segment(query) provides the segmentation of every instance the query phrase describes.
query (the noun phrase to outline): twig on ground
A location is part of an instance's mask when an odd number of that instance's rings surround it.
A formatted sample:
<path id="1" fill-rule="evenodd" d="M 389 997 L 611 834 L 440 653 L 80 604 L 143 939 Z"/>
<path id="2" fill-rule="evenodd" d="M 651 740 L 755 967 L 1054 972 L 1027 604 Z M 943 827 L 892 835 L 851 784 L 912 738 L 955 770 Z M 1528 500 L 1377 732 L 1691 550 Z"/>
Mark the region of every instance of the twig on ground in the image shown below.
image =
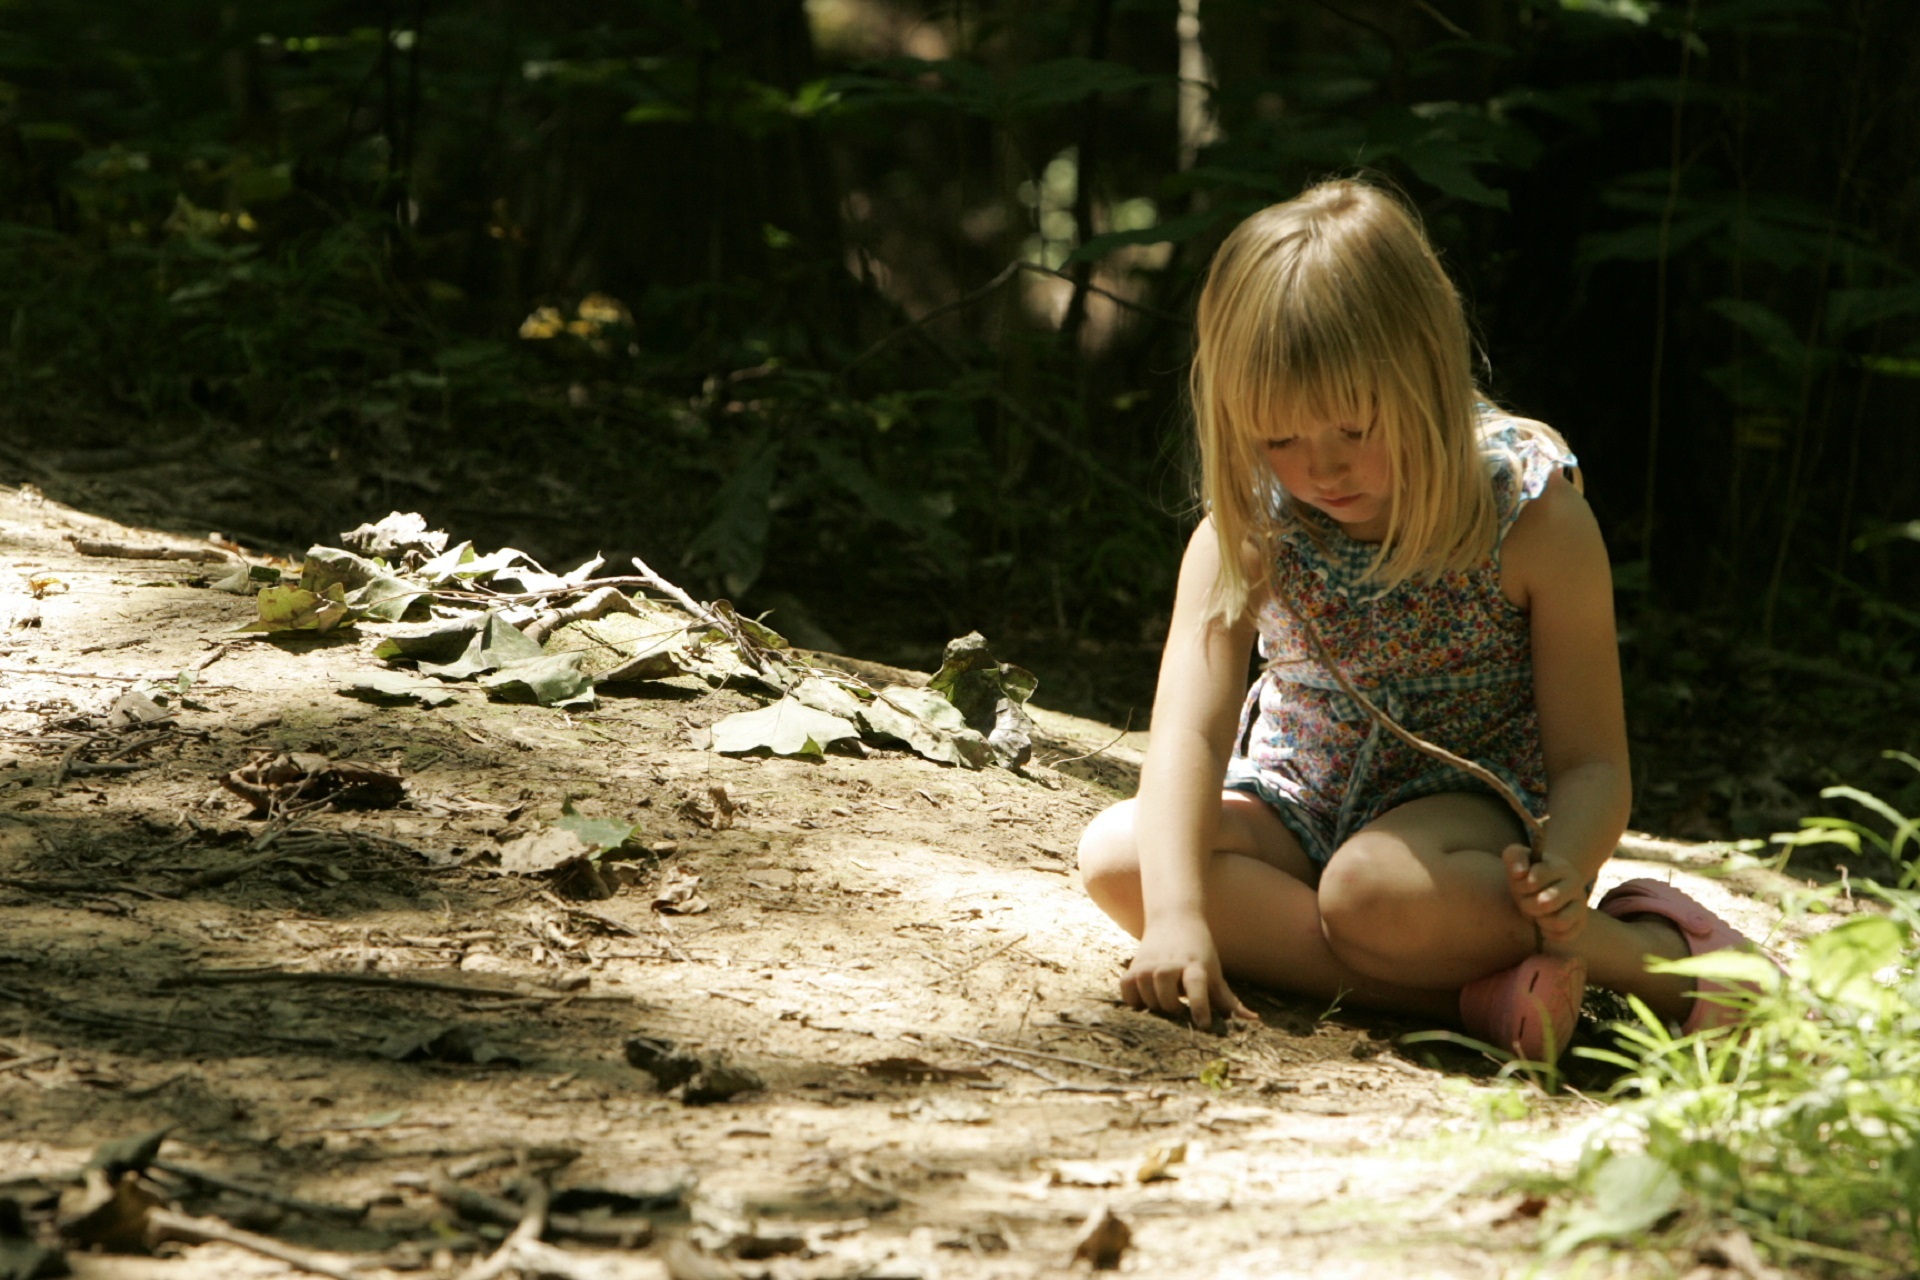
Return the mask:
<path id="1" fill-rule="evenodd" d="M 300 1270 L 341 1280 L 361 1280 L 359 1273 L 351 1266 L 337 1263 L 273 1239 L 236 1228 L 216 1218 L 190 1216 L 155 1207 L 147 1213 L 147 1232 L 151 1242 L 172 1241 L 191 1244 L 223 1243 L 279 1261 Z"/>
<path id="2" fill-rule="evenodd" d="M 543 644 L 553 632 L 572 623 L 596 620 L 612 612 L 640 614 L 630 597 L 611 586 L 602 586 L 592 591 L 577 602 L 537 614 L 521 629 L 528 637 Z"/>
<path id="3" fill-rule="evenodd" d="M 981 966 L 1010 950 L 1025 940 L 1030 935 L 1023 933 L 976 959 L 972 959 L 955 969 L 948 970 L 955 976 L 961 976 L 972 972 Z"/>
<path id="4" fill-rule="evenodd" d="M 237 561 L 241 557 L 210 547 L 175 545 L 144 545 L 83 538 L 73 535 L 66 535 L 65 539 L 78 554 L 89 557 L 131 559 L 174 560 L 225 564 Z"/>
<path id="5" fill-rule="evenodd" d="M 681 588 L 655 572 L 640 557 L 632 557 L 632 562 L 650 586 L 672 598 L 677 604 L 705 624 L 720 630 L 732 641 L 743 659 L 778 687 L 784 687 L 786 681 L 779 678 L 766 646 L 748 632 L 728 605 L 720 608 L 696 600 Z"/>
<path id="6" fill-rule="evenodd" d="M 55 677 L 66 679 L 94 680 L 110 682 L 138 683 L 147 677 L 141 676 L 92 673 L 24 667 L 0 666 L 0 674 Z"/>
<path id="7" fill-rule="evenodd" d="M 60 1052 L 56 1051 L 29 1057 L 18 1058 L 0 1064 L 0 1074 L 26 1070 L 52 1061 L 56 1061 L 62 1056 Z"/>
<path id="8" fill-rule="evenodd" d="M 100 894 L 127 893 L 163 901 L 174 900 L 172 895 L 128 885 L 103 884 L 89 881 L 40 879 L 0 876 L 0 885 L 30 892 Z"/>
<path id="9" fill-rule="evenodd" d="M 469 1268 L 462 1275 L 461 1280 L 491 1280 L 519 1267 L 524 1247 L 538 1243 L 546 1228 L 550 1192 L 544 1181 L 535 1179 L 518 1223 L 491 1256 Z"/>
<path id="10" fill-rule="evenodd" d="M 1127 719 L 1121 730 L 1111 739 L 1101 746 L 1092 751 L 1051 761 L 1038 762 L 1048 768 L 1058 769 L 1060 765 L 1072 763 L 1102 755 L 1123 739 L 1130 730 L 1132 712 L 1129 708 Z"/>
<path id="11" fill-rule="evenodd" d="M 1141 1075 L 1140 1071 L 1079 1058 L 974 1038 L 958 1033 L 944 1031 L 936 1033 L 945 1038 L 986 1050 L 1017 1055 L 1058 1062 L 1113 1074 L 1131 1079 Z M 910 1035 L 906 1038 L 918 1039 L 918 1035 Z"/>
<path id="12" fill-rule="evenodd" d="M 177 1036 L 183 1032 L 209 1031 L 228 1036 L 334 1051 L 353 1046 L 343 1040 L 284 1035 L 254 1027 L 230 1028 L 199 1020 L 189 1025 L 161 1018 L 150 1018 L 123 1012 L 107 1014 L 72 1007 L 68 1004 L 51 1004 L 48 997 L 35 997 L 0 986 L 0 1000 L 9 1001 L 54 1019 L 117 1030 L 132 1026 L 162 1030 Z"/>
<path id="13" fill-rule="evenodd" d="M 57 790 L 73 770 L 78 755 L 92 740 L 84 739 L 70 745 L 62 754 L 56 766 L 49 783 L 50 787 Z"/>
<path id="14" fill-rule="evenodd" d="M 652 1219 L 640 1216 L 593 1218 L 564 1214 L 547 1214 L 544 1234 L 576 1240 L 585 1243 L 624 1248 L 637 1247 L 651 1242 L 654 1229 Z M 446 1175 L 436 1175 L 429 1180 L 429 1189 L 444 1204 L 469 1220 L 509 1226 L 523 1221 L 523 1210 L 509 1201 L 459 1184 Z"/>
<path id="15" fill-rule="evenodd" d="M 596 1000 L 607 1001 L 630 1001 L 632 997 L 615 993 L 587 993 L 522 986 L 507 988 L 375 972 L 341 972 L 310 970 L 259 969 L 255 970 L 209 971 L 179 975 L 162 980 L 160 990 L 200 985 L 233 985 L 312 982 L 401 990 L 431 991 L 473 997 L 553 1001 Z"/>
<path id="16" fill-rule="evenodd" d="M 1041 1067 L 1002 1056 L 988 1059 L 986 1065 L 1002 1066 L 1034 1075 L 1049 1084 L 1056 1086 L 1065 1086 L 1068 1082 Z M 1125 1088 L 1121 1086 L 1104 1086 L 1112 1088 Z"/>
<path id="17" fill-rule="evenodd" d="M 639 571 L 641 582 L 667 595 L 693 616 L 710 625 L 720 625 L 720 618 L 710 607 L 697 601 L 680 587 L 660 575 L 638 557 L 632 557 L 632 562 Z"/>
<path id="18" fill-rule="evenodd" d="M 180 883 L 178 887 L 179 894 L 187 894 L 224 885 L 262 867 L 296 854 L 297 850 L 284 848 L 269 850 L 226 867 L 203 872 Z"/>
<path id="19" fill-rule="evenodd" d="M 356 1207 L 315 1202 L 233 1180 L 205 1171 L 163 1160 L 154 1160 L 149 1167 L 218 1190 L 227 1191 L 307 1215 L 358 1222 L 365 1217 L 369 1206 Z"/>
<path id="20" fill-rule="evenodd" d="M 63 777 L 74 777 L 124 775 L 153 767 L 155 762 L 150 761 L 134 762 L 111 762 L 73 761 L 66 764 L 63 773 Z"/>
<path id="21" fill-rule="evenodd" d="M 560 909 L 568 915 L 595 923 L 611 931 L 628 937 L 643 938 L 648 936 L 646 932 L 604 914 L 566 902 L 551 891 L 540 890 L 538 896 Z"/>

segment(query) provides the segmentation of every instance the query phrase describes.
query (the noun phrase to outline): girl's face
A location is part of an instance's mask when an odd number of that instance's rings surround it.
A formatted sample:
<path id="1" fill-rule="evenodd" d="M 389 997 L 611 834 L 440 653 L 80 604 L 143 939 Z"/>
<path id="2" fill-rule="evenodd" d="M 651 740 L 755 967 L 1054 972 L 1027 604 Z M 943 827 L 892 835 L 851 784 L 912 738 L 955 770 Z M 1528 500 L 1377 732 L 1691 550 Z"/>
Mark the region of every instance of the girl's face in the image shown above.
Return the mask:
<path id="1" fill-rule="evenodd" d="M 1391 505 L 1390 464 L 1384 433 L 1377 422 L 1306 419 L 1296 424 L 1291 435 L 1275 435 L 1264 440 L 1265 458 L 1279 482 L 1292 498 L 1317 510 L 1336 522 L 1348 536 L 1363 542 L 1381 542 L 1386 536 Z"/>

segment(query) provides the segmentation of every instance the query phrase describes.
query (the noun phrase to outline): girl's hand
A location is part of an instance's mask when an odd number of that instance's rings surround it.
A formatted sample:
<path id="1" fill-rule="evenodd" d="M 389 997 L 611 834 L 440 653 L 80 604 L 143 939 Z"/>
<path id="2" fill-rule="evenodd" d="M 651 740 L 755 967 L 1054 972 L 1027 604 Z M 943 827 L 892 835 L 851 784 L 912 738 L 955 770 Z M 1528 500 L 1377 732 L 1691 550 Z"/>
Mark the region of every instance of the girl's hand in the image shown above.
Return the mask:
<path id="1" fill-rule="evenodd" d="M 1567 944 L 1583 930 L 1587 916 L 1587 899 L 1589 888 L 1572 865 L 1550 854 L 1531 864 L 1528 846 L 1515 844 L 1507 847 L 1501 854 L 1509 877 L 1509 890 L 1520 913 L 1534 924 L 1546 944 Z"/>
<path id="2" fill-rule="evenodd" d="M 1203 920 L 1196 918 L 1147 926 L 1135 957 L 1121 981 L 1121 996 L 1130 1007 L 1174 1014 L 1180 1011 L 1183 997 L 1195 1028 L 1211 1029 L 1215 1009 L 1231 1016 L 1257 1020 L 1258 1015 L 1242 1003 L 1227 985 L 1211 933 Z"/>

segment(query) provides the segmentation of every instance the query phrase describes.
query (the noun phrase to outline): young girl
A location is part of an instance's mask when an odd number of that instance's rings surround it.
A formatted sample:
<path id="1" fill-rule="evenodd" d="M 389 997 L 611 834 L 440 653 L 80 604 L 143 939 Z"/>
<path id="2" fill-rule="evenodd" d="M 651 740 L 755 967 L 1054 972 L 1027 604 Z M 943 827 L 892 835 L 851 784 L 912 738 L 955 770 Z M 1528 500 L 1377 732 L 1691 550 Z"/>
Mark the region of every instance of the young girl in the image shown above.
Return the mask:
<path id="1" fill-rule="evenodd" d="M 1083 878 L 1096 903 L 1141 942 L 1120 989 L 1129 1005 L 1211 1021 L 1215 1011 L 1253 1018 L 1225 978 L 1443 1020 L 1531 1060 L 1552 1061 L 1572 1030 L 1587 980 L 1637 995 L 1689 1032 L 1733 1016 L 1681 977 L 1649 975 L 1644 961 L 1744 944 L 1744 938 L 1674 888 L 1642 879 L 1618 887 L 1590 913 L 1586 901 L 1629 816 L 1629 768 L 1607 556 L 1564 441 L 1544 424 L 1504 416 L 1481 401 L 1471 375 L 1469 337 L 1458 297 L 1409 211 L 1377 188 L 1348 180 L 1326 182 L 1244 221 L 1218 250 L 1200 300 L 1192 383 L 1206 512 L 1183 557 L 1139 794 L 1097 817 L 1079 845 Z M 1489 787 L 1387 732 L 1315 654 L 1409 731 L 1493 771 L 1547 824 L 1534 851 L 1517 816 Z M 1255 636 L 1265 668 L 1241 706 Z"/>

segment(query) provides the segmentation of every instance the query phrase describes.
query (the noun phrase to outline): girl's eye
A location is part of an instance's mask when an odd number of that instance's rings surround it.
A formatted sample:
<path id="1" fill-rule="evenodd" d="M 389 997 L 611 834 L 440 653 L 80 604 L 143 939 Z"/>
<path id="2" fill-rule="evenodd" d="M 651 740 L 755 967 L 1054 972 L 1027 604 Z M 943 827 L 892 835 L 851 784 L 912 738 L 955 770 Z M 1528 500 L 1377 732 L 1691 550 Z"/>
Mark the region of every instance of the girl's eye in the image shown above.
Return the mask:
<path id="1" fill-rule="evenodd" d="M 1282 449 L 1292 444 L 1295 438 L 1290 437 L 1288 438 L 1279 438 L 1269 439 L 1265 441 L 1265 447 L 1269 450 L 1277 450 Z"/>
<path id="2" fill-rule="evenodd" d="M 1371 427 L 1357 428 L 1343 428 L 1343 435 L 1348 441 L 1358 442 L 1367 438 L 1371 431 Z"/>

